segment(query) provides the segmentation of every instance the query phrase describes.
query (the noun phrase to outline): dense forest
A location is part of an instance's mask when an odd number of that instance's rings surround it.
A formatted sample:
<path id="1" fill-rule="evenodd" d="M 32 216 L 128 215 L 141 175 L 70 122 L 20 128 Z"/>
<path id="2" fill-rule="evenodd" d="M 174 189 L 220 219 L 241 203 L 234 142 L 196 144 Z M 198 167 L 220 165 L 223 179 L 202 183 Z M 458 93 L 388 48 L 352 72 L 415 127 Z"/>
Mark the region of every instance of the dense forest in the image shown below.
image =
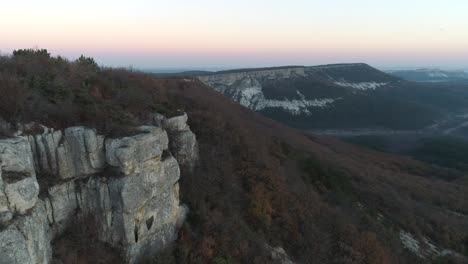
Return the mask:
<path id="1" fill-rule="evenodd" d="M 468 172 L 468 156 L 465 154 L 468 153 L 468 142 L 462 138 L 450 136 L 438 136 L 434 135 L 418 136 L 415 138 L 400 142 L 394 139 L 394 136 L 376 135 L 371 135 L 367 136 L 355 136 L 343 138 L 345 141 L 356 144 L 365 146 L 378 151 L 387 152 L 410 156 L 414 158 L 431 164 L 454 169 L 465 172 Z M 399 144 L 405 147 L 394 147 Z"/>
<path id="2" fill-rule="evenodd" d="M 182 171 L 180 193 L 182 201 L 188 205 L 190 212 L 175 244 L 148 262 L 174 263 L 271 263 L 271 248 L 282 247 L 293 261 L 301 263 L 463 263 L 468 255 L 468 177 L 460 170 L 435 167 L 422 162 L 381 153 L 347 144 L 332 138 L 307 136 L 296 130 L 286 127 L 238 105 L 195 79 L 173 77 L 159 78 L 139 72 L 98 66 L 92 58 L 82 56 L 74 61 L 52 56 L 45 50 L 17 50 L 12 55 L 0 57 L 0 116 L 17 127 L 1 129 L 2 136 L 9 136 L 17 128 L 30 121 L 36 121 L 54 128 L 62 128 L 72 125 L 84 125 L 97 128 L 102 134 L 115 135 L 126 133 L 135 125 L 144 124 L 151 113 L 158 112 L 171 116 L 183 111 L 188 113 L 190 126 L 197 136 L 200 147 L 200 162 L 194 172 Z M 448 249 L 458 254 L 418 257 L 403 246 L 399 235 L 402 230 L 421 240 L 425 237 L 442 249 Z M 83 249 L 89 245 L 83 240 Z"/>

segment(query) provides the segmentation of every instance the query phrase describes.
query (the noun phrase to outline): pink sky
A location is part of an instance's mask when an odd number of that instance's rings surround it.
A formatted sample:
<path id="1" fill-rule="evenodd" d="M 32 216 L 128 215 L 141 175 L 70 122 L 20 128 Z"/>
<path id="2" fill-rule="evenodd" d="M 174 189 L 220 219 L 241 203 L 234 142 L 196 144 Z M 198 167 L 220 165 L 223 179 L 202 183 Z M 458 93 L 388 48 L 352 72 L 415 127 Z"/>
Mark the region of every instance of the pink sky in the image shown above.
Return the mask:
<path id="1" fill-rule="evenodd" d="M 468 20 L 465 12 L 468 8 L 468 2 L 455 0 L 448 5 L 436 0 L 392 1 L 337 0 L 323 1 L 246 1 L 217 1 L 211 0 L 189 1 L 152 1 L 146 0 L 124 1 L 94 1 L 86 0 L 72 4 L 57 0 L 9 2 L 2 4 L 3 13 L 0 18 L 0 29 L 1 35 L 0 50 L 7 54 L 14 49 L 35 47 L 46 48 L 54 53 L 73 58 L 82 54 L 95 57 L 101 64 L 119 66 L 131 65 L 142 68 L 176 67 L 184 68 L 236 67 L 287 65 L 309 65 L 342 62 L 366 62 L 376 66 L 421 66 L 468 67 Z"/>

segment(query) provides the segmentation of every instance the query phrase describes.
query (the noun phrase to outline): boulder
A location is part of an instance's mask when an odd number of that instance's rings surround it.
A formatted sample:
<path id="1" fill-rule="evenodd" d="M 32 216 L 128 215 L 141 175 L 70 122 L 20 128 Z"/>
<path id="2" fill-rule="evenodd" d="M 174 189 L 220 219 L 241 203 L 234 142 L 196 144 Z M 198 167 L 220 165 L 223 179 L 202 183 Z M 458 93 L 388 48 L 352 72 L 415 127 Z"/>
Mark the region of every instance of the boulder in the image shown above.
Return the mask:
<path id="1" fill-rule="evenodd" d="M 1 166 L 3 171 L 15 172 L 20 173 L 31 176 L 35 176 L 35 172 L 34 167 L 32 154 L 30 146 L 27 137 L 16 137 L 14 138 L 0 139 L 0 158 Z"/>
<path id="2" fill-rule="evenodd" d="M 32 153 L 27 137 L 16 137 L 0 140 L 0 174 L 1 178 L 0 183 L 0 222 L 4 223 L 11 219 L 15 213 L 24 214 L 36 204 L 39 191 L 39 186 L 35 176 Z"/>
<path id="3" fill-rule="evenodd" d="M 198 160 L 198 145 L 195 134 L 191 130 L 187 123 L 188 117 L 186 113 L 182 114 L 184 115 L 174 117 L 164 120 L 163 126 L 168 132 L 170 140 L 170 144 L 169 145 L 171 152 L 175 157 L 179 163 L 183 171 L 192 172 Z"/>
<path id="4" fill-rule="evenodd" d="M 145 126 L 138 129 L 141 133 L 136 135 L 122 138 L 112 139 L 106 139 L 105 143 L 106 149 L 106 160 L 109 165 L 120 168 L 121 172 L 125 175 L 135 174 L 142 170 L 148 160 L 149 161 L 161 158 L 162 152 L 168 148 L 168 137 L 166 132 L 162 128 L 150 126 Z"/>
<path id="5" fill-rule="evenodd" d="M 170 133 L 180 132 L 182 131 L 189 130 L 189 127 L 187 123 L 188 117 L 186 113 L 182 114 L 184 115 L 168 118 L 163 120 L 162 124 L 163 128 L 167 130 L 169 134 Z"/>
<path id="6" fill-rule="evenodd" d="M 12 212 L 16 212 L 20 214 L 24 214 L 30 209 L 35 206 L 38 199 L 39 190 L 39 186 L 37 181 L 35 177 L 28 177 L 15 181 L 4 181 L 4 191 L 9 203 L 9 207 Z M 2 174 L 5 176 L 5 173 Z"/>

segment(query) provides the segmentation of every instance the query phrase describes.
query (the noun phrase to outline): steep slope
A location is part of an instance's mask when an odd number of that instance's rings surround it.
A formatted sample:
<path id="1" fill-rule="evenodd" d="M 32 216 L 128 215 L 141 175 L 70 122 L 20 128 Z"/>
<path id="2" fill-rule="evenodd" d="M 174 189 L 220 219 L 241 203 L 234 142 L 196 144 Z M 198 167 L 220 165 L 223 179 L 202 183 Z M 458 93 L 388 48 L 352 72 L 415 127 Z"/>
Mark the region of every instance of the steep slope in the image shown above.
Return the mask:
<path id="1" fill-rule="evenodd" d="M 237 70 L 203 75 L 198 77 L 201 81 L 243 105 L 274 119 L 299 128 L 310 129 L 419 129 L 429 126 L 455 112 L 463 111 L 468 101 L 468 90 L 464 84 L 452 84 L 449 91 L 443 86 L 418 84 L 404 81 L 373 68 L 365 64 L 342 64 L 307 67 L 284 67 L 264 69 Z"/>
<path id="2" fill-rule="evenodd" d="M 242 229 L 242 221 L 232 214 L 246 216 L 250 223 L 264 232 L 267 240 L 275 246 L 282 246 L 300 262 L 313 263 L 340 263 L 349 258 L 351 263 L 360 263 L 366 259 L 371 263 L 410 263 L 425 262 L 432 257 L 430 252 L 426 251 L 425 236 L 429 237 L 428 242 L 444 248 L 443 244 L 457 237 L 466 237 L 466 231 L 459 232 L 454 230 L 466 230 L 466 213 L 456 216 L 460 210 L 464 212 L 468 209 L 465 199 L 467 186 L 461 183 L 462 173 L 434 168 L 418 162 L 354 147 L 329 138 L 309 137 L 264 118 L 229 102 L 218 95 L 210 93 L 202 86 L 193 83 L 181 91 L 184 98 L 193 104 L 189 111 L 194 117 L 192 125 L 201 137 L 202 147 L 207 151 L 200 174 L 206 174 L 203 178 L 188 180 L 181 185 L 191 190 L 185 195 L 201 209 L 196 214 L 195 222 L 206 219 L 203 231 L 208 237 L 199 241 L 200 253 L 205 256 L 232 256 L 222 243 L 229 243 L 242 253 L 243 247 L 237 248 L 237 243 L 245 243 L 241 237 L 226 239 L 230 232 L 224 228 L 235 230 Z M 224 156 L 234 168 L 220 164 L 216 169 L 212 168 L 212 160 Z M 420 246 L 412 254 L 406 242 L 407 236 L 419 241 Z M 446 242 L 440 235 L 447 232 L 437 228 L 439 224 L 447 227 L 447 223 L 454 228 Z M 192 223 L 183 232 L 183 238 L 193 237 Z M 189 242 L 190 250 L 183 247 L 184 253 L 198 247 Z M 247 191 L 247 196 L 240 200 L 242 190 Z M 209 217 L 205 219 L 205 207 L 209 213 Z M 446 202 L 437 205 L 438 198 Z M 235 221 L 227 226 L 224 221 Z M 414 253 L 422 257 L 413 259 Z M 309 253 L 304 254 L 299 248 L 304 249 Z M 188 254 L 189 259 L 197 254 Z M 198 193 L 201 188 L 205 194 Z M 201 124 L 196 120 L 205 120 Z M 229 202 L 234 199 L 235 205 Z M 446 192 L 450 192 L 450 199 Z"/>
<path id="3" fill-rule="evenodd" d="M 10 122 L 21 123 L 28 119 L 37 119 L 46 125 L 60 129 L 71 123 L 96 127 L 100 133 L 117 135 L 130 132 L 127 127 L 144 124 L 156 110 L 170 116 L 181 111 L 188 112 L 190 129 L 196 134 L 200 152 L 199 162 L 191 173 L 183 168 L 179 182 L 181 201 L 187 205 L 190 211 L 174 246 L 154 259 L 162 263 L 267 263 L 282 262 L 276 257 L 283 248 L 290 259 L 299 263 L 426 263 L 444 258 L 462 259 L 467 253 L 468 223 L 467 177 L 458 172 L 435 168 L 423 163 L 363 149 L 324 137 L 305 136 L 302 132 L 289 128 L 237 104 L 195 79 L 187 78 L 156 78 L 144 74 L 119 70 L 95 68 L 80 61 L 71 63 L 35 55 L 21 58 L 1 58 L 2 75 L 0 87 L 2 94 L 15 94 L 9 88 L 22 89 L 23 99 L 19 96 L 10 97 L 14 103 L 0 106 L 1 115 Z M 38 76 L 49 76 L 43 83 L 30 82 Z M 58 112 L 58 106 L 67 105 L 70 110 Z M 289 74 L 301 74 L 297 68 Z"/>

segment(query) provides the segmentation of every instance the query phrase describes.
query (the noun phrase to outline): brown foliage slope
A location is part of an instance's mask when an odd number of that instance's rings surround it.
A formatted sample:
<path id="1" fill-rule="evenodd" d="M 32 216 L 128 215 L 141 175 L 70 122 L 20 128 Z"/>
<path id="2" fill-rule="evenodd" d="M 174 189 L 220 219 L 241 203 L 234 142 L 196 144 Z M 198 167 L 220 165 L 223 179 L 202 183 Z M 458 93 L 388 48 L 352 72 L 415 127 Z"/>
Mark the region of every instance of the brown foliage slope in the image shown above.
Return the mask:
<path id="1" fill-rule="evenodd" d="M 12 122 L 36 120 L 58 128 L 70 125 L 82 124 L 96 127 L 105 133 L 120 133 L 133 125 L 144 123 L 148 113 L 159 111 L 169 115 L 182 110 L 188 112 L 190 125 L 200 142 L 201 162 L 193 174 L 184 173 L 181 182 L 182 201 L 189 205 L 191 212 L 173 251 L 168 253 L 165 260 L 183 263 L 216 262 L 266 263 L 271 261 L 265 244 L 284 247 L 292 258 L 304 263 L 414 263 L 414 258 L 403 249 L 397 234 L 402 229 L 418 236 L 427 236 L 437 244 L 466 254 L 468 239 L 468 220 L 462 214 L 468 214 L 467 180 L 463 177 L 450 181 L 457 173 L 429 167 L 425 164 L 351 146 L 333 139 L 305 136 L 299 131 L 283 126 L 238 105 L 195 80 L 178 78 L 156 78 L 142 73 L 100 68 L 87 58 L 71 63 L 59 58 L 29 53 L 0 58 L 0 94 L 13 94 L 14 103 L 0 105 L 0 115 Z"/>
<path id="2" fill-rule="evenodd" d="M 202 145 L 202 167 L 198 173 L 183 182 L 182 187 L 185 200 L 189 201 L 195 210 L 194 214 L 203 219 L 202 236 L 196 245 L 190 240 L 191 258 L 195 257 L 193 249 L 204 244 L 203 238 L 209 237 L 217 247 L 210 250 L 208 256 L 203 256 L 204 247 L 198 251 L 202 258 L 210 257 L 214 254 L 232 256 L 235 260 L 242 256 L 242 245 L 247 243 L 244 237 L 231 236 L 247 226 L 246 233 L 253 232 L 274 245 L 282 245 L 299 260 L 309 263 L 377 263 L 410 261 L 401 247 L 397 235 L 400 229 L 419 235 L 428 236 L 437 243 L 461 252 L 465 252 L 468 227 L 466 218 L 453 216 L 450 212 L 468 213 L 467 185 L 443 180 L 452 177 L 454 172 L 433 168 L 422 163 L 355 147 L 333 139 L 304 136 L 298 131 L 285 127 L 237 105 L 209 90 L 198 82 L 185 82 L 178 80 L 178 84 L 173 84 L 174 97 L 185 100 L 184 105 L 192 118 L 191 125 L 196 132 Z M 316 160 L 319 167 L 315 173 L 330 177 L 338 176 L 338 181 L 326 184 L 308 184 L 303 171 L 296 163 L 305 157 L 307 161 Z M 252 247 L 253 251 L 245 254 L 248 258 L 259 253 Z M 382 214 L 384 220 L 377 221 L 377 214 Z M 343 181 L 350 181 L 349 185 L 339 186 Z M 197 238 L 200 233 L 194 232 L 193 237 Z M 202 212 L 197 212 L 197 208 L 203 208 Z"/>

